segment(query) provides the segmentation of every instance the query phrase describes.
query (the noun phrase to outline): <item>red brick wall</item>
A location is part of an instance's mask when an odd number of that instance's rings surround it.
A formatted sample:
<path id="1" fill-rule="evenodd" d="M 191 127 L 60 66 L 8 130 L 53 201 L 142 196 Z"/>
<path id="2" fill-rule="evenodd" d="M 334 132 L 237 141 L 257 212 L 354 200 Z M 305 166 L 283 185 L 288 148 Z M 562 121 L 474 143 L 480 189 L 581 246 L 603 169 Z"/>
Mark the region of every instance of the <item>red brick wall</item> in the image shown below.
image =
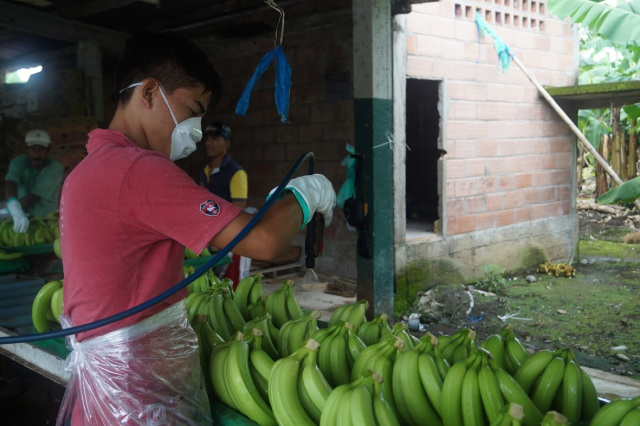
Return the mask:
<path id="1" fill-rule="evenodd" d="M 500 70 L 492 39 L 488 34 L 480 42 L 474 20 L 475 10 L 479 9 L 487 22 L 542 85 L 564 86 L 573 84 L 575 72 L 572 31 L 569 24 L 558 20 L 546 13 L 546 2 L 513 0 L 476 1 L 470 0 L 441 0 L 440 2 L 415 5 L 407 21 L 407 73 L 410 78 L 445 80 L 447 98 L 440 101 L 446 105 L 444 149 L 446 174 L 445 191 L 447 234 L 452 235 L 511 225 L 520 222 L 569 214 L 571 199 L 571 139 L 569 129 L 538 94 L 537 90 L 514 62 L 505 73 Z"/>

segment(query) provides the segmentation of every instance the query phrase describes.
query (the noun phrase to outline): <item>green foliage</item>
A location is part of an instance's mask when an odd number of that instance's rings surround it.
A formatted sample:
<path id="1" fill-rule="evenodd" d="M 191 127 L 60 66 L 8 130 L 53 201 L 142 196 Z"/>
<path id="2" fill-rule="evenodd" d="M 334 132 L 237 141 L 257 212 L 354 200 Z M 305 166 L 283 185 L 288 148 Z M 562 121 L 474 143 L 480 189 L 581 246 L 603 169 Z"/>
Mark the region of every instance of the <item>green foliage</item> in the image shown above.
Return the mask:
<path id="1" fill-rule="evenodd" d="M 621 202 L 626 203 L 633 203 L 636 199 L 640 198 L 640 177 L 639 176 L 609 190 L 597 198 L 597 202 L 600 204 L 612 204 Z"/>
<path id="2" fill-rule="evenodd" d="M 503 275 L 504 275 L 504 270 L 498 266 L 493 264 L 484 264 L 479 269 L 479 271 L 484 277 L 479 279 L 474 284 L 476 289 L 496 293 L 503 293 L 507 282 Z"/>

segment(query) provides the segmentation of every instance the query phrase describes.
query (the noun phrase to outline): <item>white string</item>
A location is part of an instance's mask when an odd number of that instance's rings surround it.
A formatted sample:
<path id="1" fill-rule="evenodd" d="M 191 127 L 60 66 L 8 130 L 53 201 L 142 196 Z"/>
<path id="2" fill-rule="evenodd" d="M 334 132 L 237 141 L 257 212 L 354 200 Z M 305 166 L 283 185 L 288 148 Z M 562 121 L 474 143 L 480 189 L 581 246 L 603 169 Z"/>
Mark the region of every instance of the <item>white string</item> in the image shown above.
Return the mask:
<path id="1" fill-rule="evenodd" d="M 395 142 L 393 133 L 392 133 L 388 130 L 386 130 L 386 134 L 387 142 L 384 142 L 378 145 L 372 147 L 372 150 L 380 147 L 388 145 L 390 150 L 391 149 L 392 149 Z M 405 142 L 404 144 L 407 150 L 411 151 L 410 147 Z"/>
<path id="2" fill-rule="evenodd" d="M 277 5 L 274 0 L 264 0 L 265 3 L 275 10 L 280 14 L 277 25 L 276 25 L 274 46 L 275 45 L 277 46 L 282 44 L 283 40 L 284 26 L 285 22 L 285 13 L 282 8 Z M 279 43 L 278 40 L 278 32 L 279 28 L 280 30 Z"/>

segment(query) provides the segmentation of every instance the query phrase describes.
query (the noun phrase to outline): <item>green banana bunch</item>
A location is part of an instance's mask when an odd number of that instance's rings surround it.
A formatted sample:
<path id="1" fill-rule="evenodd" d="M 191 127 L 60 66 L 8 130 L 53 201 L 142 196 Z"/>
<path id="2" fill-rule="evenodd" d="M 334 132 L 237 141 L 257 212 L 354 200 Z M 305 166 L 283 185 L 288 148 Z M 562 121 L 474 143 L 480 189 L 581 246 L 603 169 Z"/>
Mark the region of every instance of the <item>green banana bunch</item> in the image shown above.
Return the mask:
<path id="1" fill-rule="evenodd" d="M 386 402 L 379 388 L 384 379 L 375 371 L 366 371 L 361 377 L 350 383 L 339 386 L 328 397 L 320 421 L 320 426 L 332 426 L 336 425 L 355 426 L 382 425 L 398 425 L 399 423 L 391 408 Z"/>
<path id="2" fill-rule="evenodd" d="M 62 313 L 63 309 L 63 288 L 61 285 L 52 295 L 50 305 L 50 309 L 54 320 L 59 324 L 61 324 L 60 318 L 59 318 Z M 63 280 L 60 281 L 63 282 Z"/>
<path id="3" fill-rule="evenodd" d="M 295 281 L 291 280 L 286 280 L 282 282 L 280 287 L 268 295 L 265 304 L 266 311 L 271 315 L 275 326 L 279 328 L 288 321 L 300 318 L 304 314 L 294 293 L 293 287 L 295 286 Z"/>
<path id="4" fill-rule="evenodd" d="M 383 331 L 392 331 L 388 323 L 388 315 L 383 313 L 378 315 L 371 321 L 366 321 L 361 324 L 356 333 L 359 338 L 368 346 L 379 342 L 382 336 Z"/>
<path id="5" fill-rule="evenodd" d="M 58 219 L 51 219 L 51 226 L 42 218 L 32 218 L 25 233 L 16 233 L 13 229 L 13 223 L 10 218 L 6 219 L 0 223 L 0 244 L 5 246 L 14 247 L 20 247 L 48 243 L 53 243 L 59 236 Z"/>
<path id="6" fill-rule="evenodd" d="M 232 340 L 221 345 L 215 347 L 211 358 L 210 369 L 212 387 L 222 402 L 232 407 L 260 425 L 269 426 L 276 426 L 277 424 L 272 411 L 268 403 L 262 396 L 252 378 L 250 363 L 251 348 L 249 343 L 241 332 L 237 332 Z"/>
<path id="7" fill-rule="evenodd" d="M 280 331 L 274 326 L 269 313 L 255 318 L 245 323 L 243 330 L 243 333 L 247 333 L 252 329 L 257 329 L 262 333 L 261 346 L 264 351 L 274 360 L 280 358 L 277 348 L 277 343 Z"/>
<path id="8" fill-rule="evenodd" d="M 296 350 L 305 342 L 318 330 L 317 321 L 321 315 L 316 309 L 308 314 L 295 320 L 291 320 L 287 322 L 281 327 L 277 343 L 277 347 L 280 357 L 288 356 Z"/>
<path id="9" fill-rule="evenodd" d="M 328 325 L 331 326 L 340 321 L 352 323 L 354 332 L 358 332 L 361 325 L 366 322 L 366 312 L 369 306 L 369 303 L 365 298 L 352 304 L 341 305 L 334 311 L 329 320 Z"/>
<path id="10" fill-rule="evenodd" d="M 308 345 L 303 345 L 289 356 L 278 359 L 273 365 L 268 384 L 268 391 L 269 399 L 273 412 L 275 418 L 279 426 L 312 426 L 317 424 L 308 414 L 303 405 L 298 389 L 299 380 L 304 358 L 308 356 L 309 350 Z"/>
<path id="11" fill-rule="evenodd" d="M 297 390 L 302 405 L 309 417 L 313 420 L 315 424 L 319 423 L 326 401 L 333 389 L 327 381 L 318 366 L 317 361 L 320 344 L 313 339 L 309 339 L 305 344 L 308 351 L 301 364 L 297 385 Z"/>
<path id="12" fill-rule="evenodd" d="M 48 321 L 48 317 L 55 321 L 54 313 L 52 311 L 52 298 L 57 291 L 62 289 L 63 283 L 62 281 L 51 281 L 44 284 L 35 296 L 32 306 L 32 321 L 36 332 L 43 333 L 50 330 Z M 61 293 L 58 297 L 60 302 L 56 301 L 56 313 L 58 310 L 58 303 L 62 303 Z M 60 304 L 60 314 L 62 310 L 62 308 Z"/>
<path id="13" fill-rule="evenodd" d="M 221 285 L 217 287 L 212 287 L 205 291 L 197 291 L 189 294 L 185 300 L 185 304 L 189 321 L 193 326 L 196 316 L 201 315 L 207 315 L 211 326 L 215 332 L 219 334 L 227 342 L 235 332 L 244 330 L 246 322 L 233 301 L 226 285 Z"/>
<path id="14" fill-rule="evenodd" d="M 505 345 L 503 336 L 500 334 L 494 334 L 489 336 L 480 344 L 480 348 L 484 349 L 491 353 L 494 361 L 500 368 L 505 368 L 504 354 L 505 350 Z"/>
<path id="15" fill-rule="evenodd" d="M 200 364 L 205 379 L 205 383 L 208 395 L 213 395 L 213 389 L 210 376 L 207 372 L 209 371 L 209 362 L 214 346 L 225 342 L 222 339 L 210 326 L 208 320 L 208 316 L 202 315 L 198 315 L 194 320 L 193 328 L 196 334 L 198 341 L 198 345 Z"/>
<path id="16" fill-rule="evenodd" d="M 548 411 L 544 416 L 542 421 L 541 426 L 567 426 L 575 423 L 569 423 L 569 420 L 562 414 L 555 411 Z"/>
<path id="17" fill-rule="evenodd" d="M 419 348 L 405 350 L 397 355 L 392 369 L 392 391 L 399 418 L 403 424 L 416 426 L 425 425 L 442 426 L 442 421 L 439 413 L 441 401 L 441 385 L 442 381 L 434 361 L 431 357 Z M 427 387 L 439 394 L 435 402 L 431 399 L 427 391 Z M 437 402 L 439 409 L 434 408 Z M 434 363 L 424 362 L 430 360 Z M 422 358 L 423 364 L 419 363 Z"/>
<path id="18" fill-rule="evenodd" d="M 444 336 L 438 337 L 438 346 L 442 355 L 447 361 L 451 365 L 468 358 L 473 349 L 475 349 L 475 331 L 467 328 L 463 328 L 451 336 Z"/>
<path id="19" fill-rule="evenodd" d="M 240 280 L 237 284 L 233 298 L 234 302 L 245 319 L 251 319 L 247 311 L 248 306 L 260 300 L 263 296 L 262 283 L 263 274 L 259 273 L 254 275 L 248 276 Z"/>
<path id="20" fill-rule="evenodd" d="M 505 408 L 500 414 L 499 418 L 494 421 L 490 423 L 490 426 L 521 426 L 525 415 L 522 406 L 516 403 L 511 402 L 503 408 Z"/>
<path id="21" fill-rule="evenodd" d="M 185 247 L 185 254 L 184 258 L 187 259 L 193 259 L 198 257 L 198 254 L 193 251 L 187 247 Z"/>
<path id="22" fill-rule="evenodd" d="M 602 406 L 595 414 L 591 421 L 590 426 L 617 426 L 636 425 L 639 423 L 632 423 L 639 418 L 638 411 L 640 411 L 640 397 L 634 398 L 623 398 L 612 401 Z"/>
<path id="23" fill-rule="evenodd" d="M 62 259 L 61 249 L 60 242 L 60 238 L 56 238 L 53 242 L 53 248 L 54 252 L 59 259 Z"/>
<path id="24" fill-rule="evenodd" d="M 404 344 L 400 338 L 390 334 L 377 343 L 367 347 L 362 351 L 356 360 L 351 371 L 351 380 L 356 380 L 368 370 L 375 371 L 382 376 L 381 390 L 385 399 L 398 418 L 398 412 L 394 401 L 392 388 L 393 366 L 398 354 L 404 350 Z"/>
<path id="25" fill-rule="evenodd" d="M 321 344 L 318 354 L 318 366 L 329 383 L 333 387 L 351 382 L 351 374 L 353 366 L 360 354 L 366 347 L 364 344 L 353 332 L 351 324 L 341 321 L 328 327 L 324 337 L 319 329 L 313 336 L 321 335 L 313 338 Z"/>

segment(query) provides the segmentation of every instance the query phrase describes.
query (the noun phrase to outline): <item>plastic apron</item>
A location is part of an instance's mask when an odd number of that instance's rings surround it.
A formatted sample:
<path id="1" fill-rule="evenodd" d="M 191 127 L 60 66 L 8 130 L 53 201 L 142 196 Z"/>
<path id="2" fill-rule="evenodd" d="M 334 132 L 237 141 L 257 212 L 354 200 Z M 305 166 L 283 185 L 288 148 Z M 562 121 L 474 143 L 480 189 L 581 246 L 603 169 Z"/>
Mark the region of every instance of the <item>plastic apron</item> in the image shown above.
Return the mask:
<path id="1" fill-rule="evenodd" d="M 197 337 L 188 322 L 184 302 L 181 301 L 159 313 L 136 324 L 93 338 L 78 343 L 73 336 L 67 337 L 67 343 L 72 350 L 66 361 L 65 369 L 70 372 L 71 377 L 68 383 L 57 420 L 57 425 L 110 425 L 209 425 L 213 423 L 199 359 Z M 63 327 L 71 327 L 70 318 L 62 316 Z"/>

